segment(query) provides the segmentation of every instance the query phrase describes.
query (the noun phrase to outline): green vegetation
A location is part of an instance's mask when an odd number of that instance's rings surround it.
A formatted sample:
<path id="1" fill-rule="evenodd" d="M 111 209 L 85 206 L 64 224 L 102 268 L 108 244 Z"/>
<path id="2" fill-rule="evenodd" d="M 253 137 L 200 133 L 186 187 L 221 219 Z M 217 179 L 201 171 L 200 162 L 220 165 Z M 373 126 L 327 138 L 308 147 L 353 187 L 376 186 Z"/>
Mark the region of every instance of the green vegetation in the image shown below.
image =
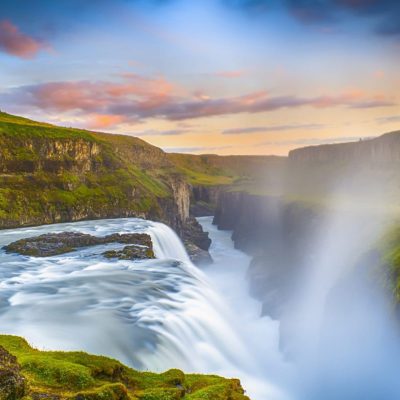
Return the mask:
<path id="1" fill-rule="evenodd" d="M 208 156 L 198 156 L 186 154 L 170 154 L 169 157 L 176 166 L 179 171 L 186 176 L 189 182 L 194 185 L 223 185 L 232 184 L 237 178 L 234 172 L 214 165 L 210 161 Z"/>
<path id="2" fill-rule="evenodd" d="M 6 335 L 0 335 L 0 346 L 16 357 L 21 367 L 21 372 L 27 382 L 24 400 L 28 400 L 40 398 L 57 399 L 96 400 L 175 400 L 181 399 L 194 400 L 248 400 L 238 380 L 204 375 L 186 375 L 182 371 L 174 369 L 158 374 L 147 372 L 140 372 L 127 367 L 115 360 L 106 357 L 91 355 L 81 352 L 40 351 L 32 348 L 25 340 L 19 337 Z"/>
<path id="3" fill-rule="evenodd" d="M 64 128 L 38 122 L 0 112 L 0 228 L 93 218 L 102 218 L 124 216 L 146 216 L 167 220 L 159 203 L 160 198 L 172 203 L 174 195 L 171 180 L 184 181 L 161 150 L 139 139 L 127 136 L 102 134 L 78 129 Z"/>
<path id="4" fill-rule="evenodd" d="M 232 156 L 168 154 L 138 138 L 121 135 L 114 135 L 71 128 L 59 127 L 0 112 L 0 228 L 4 228 L 87 219 L 136 216 L 160 220 L 167 222 L 176 221 L 177 204 L 182 202 L 180 189 L 188 183 L 197 186 L 221 186 L 238 187 L 247 183 L 257 188 L 260 171 L 282 165 L 281 157 Z"/>
<path id="5" fill-rule="evenodd" d="M 380 270 L 385 272 L 384 279 L 384 283 L 393 294 L 394 297 L 397 304 L 400 304 L 400 226 L 397 226 L 389 230 L 387 234 L 381 239 L 377 249 L 380 259 L 379 264 Z"/>
<path id="6" fill-rule="evenodd" d="M 196 185 L 208 186 L 221 185 L 238 185 L 244 182 L 252 183 L 260 179 L 268 168 L 273 169 L 282 165 L 284 158 L 273 156 L 229 156 L 207 155 L 196 155 L 172 153 L 168 155 L 169 158 L 180 172 L 185 175 L 191 184 Z"/>

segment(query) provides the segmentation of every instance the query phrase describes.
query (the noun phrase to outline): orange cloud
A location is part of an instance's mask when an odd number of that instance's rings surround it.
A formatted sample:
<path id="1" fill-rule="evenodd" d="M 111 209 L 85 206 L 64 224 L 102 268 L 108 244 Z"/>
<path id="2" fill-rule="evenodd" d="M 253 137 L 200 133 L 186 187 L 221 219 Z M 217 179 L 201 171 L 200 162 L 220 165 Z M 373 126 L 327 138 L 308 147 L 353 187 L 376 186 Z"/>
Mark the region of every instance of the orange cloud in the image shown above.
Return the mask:
<path id="1" fill-rule="evenodd" d="M 0 22 L 0 49 L 4 52 L 21 58 L 28 59 L 35 57 L 39 51 L 49 46 L 21 32 L 18 27 L 13 24 L 10 21 L 4 20 Z"/>
<path id="2" fill-rule="evenodd" d="M 122 116 L 118 115 L 112 115 L 108 114 L 100 115 L 102 114 L 98 115 L 94 115 L 91 119 L 87 126 L 88 129 L 103 129 L 111 127 L 120 124 L 126 120 L 126 118 Z"/>
<path id="3" fill-rule="evenodd" d="M 182 94 L 180 90 L 172 83 L 161 77 L 153 78 L 144 77 L 133 74 L 127 74 L 121 82 L 102 81 L 96 82 L 86 81 L 45 83 L 12 89 L 7 93 L 0 96 L 0 100 L 5 104 L 15 104 L 35 107 L 39 109 L 54 112 L 72 112 L 79 116 L 85 116 L 89 121 L 92 115 L 92 126 L 101 127 L 107 127 L 125 122 L 137 122 L 142 120 L 155 118 L 176 121 L 207 117 L 245 113 L 251 114 L 303 107 L 324 108 L 339 107 L 362 109 L 393 106 L 397 104 L 391 99 L 379 94 L 370 95 L 359 90 L 350 90 L 340 94 L 305 97 L 291 95 L 283 96 L 273 96 L 265 91 L 258 91 L 232 97 L 210 97 L 202 92 L 196 92 L 189 95 Z"/>

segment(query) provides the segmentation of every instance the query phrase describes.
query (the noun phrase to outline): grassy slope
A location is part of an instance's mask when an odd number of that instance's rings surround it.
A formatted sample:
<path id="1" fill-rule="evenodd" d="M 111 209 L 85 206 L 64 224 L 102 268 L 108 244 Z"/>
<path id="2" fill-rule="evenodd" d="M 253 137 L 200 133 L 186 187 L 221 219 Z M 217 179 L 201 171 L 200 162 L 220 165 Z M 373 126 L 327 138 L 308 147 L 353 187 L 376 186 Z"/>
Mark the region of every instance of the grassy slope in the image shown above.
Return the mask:
<path id="1" fill-rule="evenodd" d="M 284 157 L 270 156 L 229 156 L 207 155 L 196 155 L 172 153 L 167 156 L 174 164 L 179 171 L 187 176 L 190 182 L 194 185 L 202 185 L 206 186 L 219 185 L 227 185 L 240 186 L 250 182 L 254 182 L 263 177 L 267 170 L 274 170 L 282 165 L 285 159 Z"/>
<path id="2" fill-rule="evenodd" d="M 140 372 L 127 367 L 115 360 L 101 356 L 96 356 L 81 352 L 40 351 L 32 348 L 25 340 L 19 337 L 6 335 L 0 335 L 0 345 L 16 357 L 21 367 L 28 384 L 28 391 L 26 399 L 42 397 L 67 399 L 94 400 L 120 400 L 124 399 L 139 400 L 175 400 L 179 399 L 206 400 L 248 400 L 243 391 L 238 380 L 208 375 L 185 374 L 179 370 L 170 370 L 161 374 L 146 372 Z"/>
<path id="3" fill-rule="evenodd" d="M 171 181 L 184 180 L 194 185 L 210 186 L 217 185 L 230 185 L 235 187 L 252 184 L 256 180 L 259 172 L 282 162 L 280 157 L 230 156 L 224 157 L 213 155 L 200 156 L 177 154 L 168 154 L 138 138 L 121 135 L 113 135 L 71 128 L 59 127 L 0 112 L 0 227 L 41 224 L 89 218 L 143 215 L 155 218 L 161 215 L 160 199 L 172 199 L 173 190 Z"/>
<path id="4" fill-rule="evenodd" d="M 127 213 L 142 213 L 157 208 L 157 198 L 171 196 L 171 190 L 166 181 L 166 177 L 173 172 L 173 167 L 165 157 L 163 152 L 139 139 L 126 136 L 113 136 L 76 129 L 59 127 L 32 121 L 0 112 L 0 162 L 3 171 L 0 175 L 0 219 L 4 221 L 3 226 L 14 225 L 12 221 L 25 221 L 29 224 L 48 222 L 54 222 L 52 218 L 68 219 L 71 213 L 79 214 L 91 210 L 94 216 L 107 214 L 119 209 Z M 91 161 L 93 165 L 90 170 L 83 171 L 81 166 L 70 154 L 58 154 L 54 145 L 75 146 L 78 150 L 82 146 L 95 146 L 100 150 Z M 133 160 L 126 156 L 130 149 L 135 149 L 137 157 Z M 53 145 L 53 153 L 44 160 L 46 149 Z M 40 220 L 45 213 L 48 217 L 46 221 Z"/>

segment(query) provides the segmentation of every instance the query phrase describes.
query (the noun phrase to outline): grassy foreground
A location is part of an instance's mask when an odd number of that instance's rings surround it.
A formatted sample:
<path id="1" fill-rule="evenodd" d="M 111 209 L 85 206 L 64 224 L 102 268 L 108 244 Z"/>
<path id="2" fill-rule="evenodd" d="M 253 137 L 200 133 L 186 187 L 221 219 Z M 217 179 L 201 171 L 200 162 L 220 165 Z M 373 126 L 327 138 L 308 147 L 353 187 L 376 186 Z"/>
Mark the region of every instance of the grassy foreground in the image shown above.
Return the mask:
<path id="1" fill-rule="evenodd" d="M 140 372 L 127 367 L 115 360 L 101 356 L 96 356 L 81 352 L 40 351 L 33 348 L 22 338 L 16 336 L 0 335 L 0 350 L 5 350 L 15 357 L 21 368 L 15 367 L 13 371 L 23 375 L 25 388 L 21 390 L 7 391 L 6 384 L 12 382 L 12 378 L 4 379 L 9 371 L 3 357 L 0 356 L 0 400 L 15 400 L 22 397 L 24 400 L 37 399 L 113 400 L 173 400 L 177 399 L 198 400 L 249 400 L 237 379 L 227 379 L 210 375 L 184 374 L 181 370 L 174 369 L 158 374 L 147 372 Z"/>

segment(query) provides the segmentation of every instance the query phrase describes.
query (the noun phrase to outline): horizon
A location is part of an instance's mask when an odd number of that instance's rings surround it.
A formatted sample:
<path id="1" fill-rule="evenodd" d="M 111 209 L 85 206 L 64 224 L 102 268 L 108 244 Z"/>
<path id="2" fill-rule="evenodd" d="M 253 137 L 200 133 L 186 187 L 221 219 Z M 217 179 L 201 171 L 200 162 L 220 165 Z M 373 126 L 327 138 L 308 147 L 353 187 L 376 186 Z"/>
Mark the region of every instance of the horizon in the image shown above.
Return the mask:
<path id="1" fill-rule="evenodd" d="M 95 5 L 79 0 L 53 2 L 37 0 L 24 5 L 25 12 L 21 13 L 21 1 L 4 3 L 0 16 L 0 61 L 4 69 L 0 81 L 0 107 L 10 113 L 53 124 L 138 137 L 168 152 L 229 155 L 286 155 L 295 148 L 356 141 L 399 129 L 400 109 L 397 89 L 400 85 L 397 67 L 400 63 L 400 46 L 399 3 L 392 0 L 326 1 L 216 0 L 185 2 L 181 0 L 135 0 L 100 1 Z"/>

